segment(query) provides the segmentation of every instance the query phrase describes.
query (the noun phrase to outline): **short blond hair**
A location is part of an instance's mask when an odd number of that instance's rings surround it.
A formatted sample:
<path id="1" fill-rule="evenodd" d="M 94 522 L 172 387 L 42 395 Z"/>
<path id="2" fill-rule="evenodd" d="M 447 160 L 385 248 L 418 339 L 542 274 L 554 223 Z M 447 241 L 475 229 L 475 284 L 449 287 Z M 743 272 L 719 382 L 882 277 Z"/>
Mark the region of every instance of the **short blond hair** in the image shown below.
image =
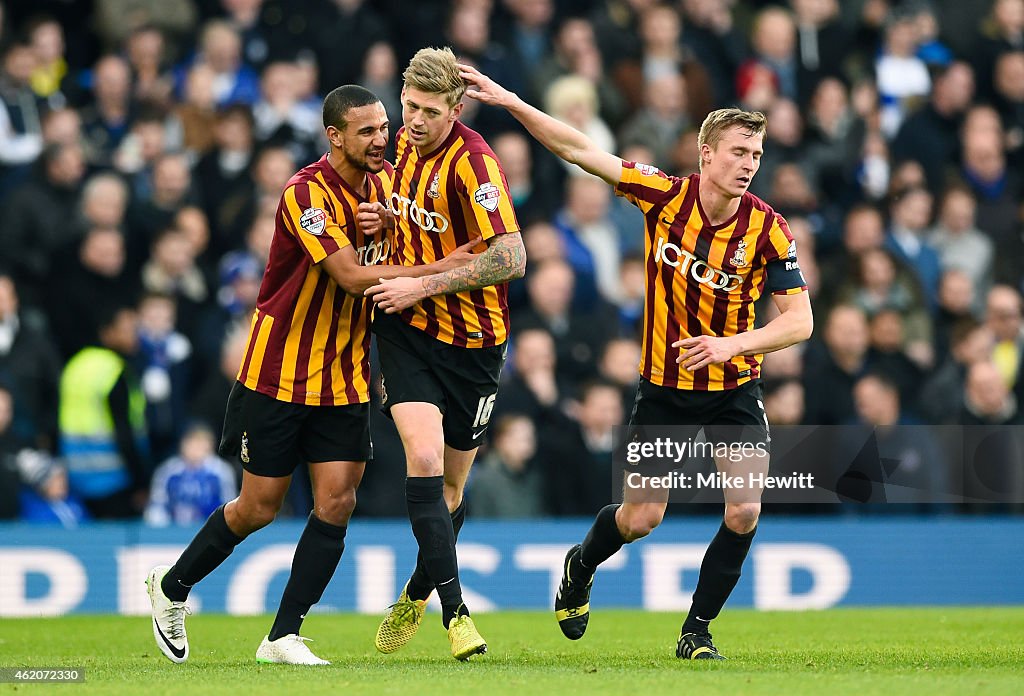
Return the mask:
<path id="1" fill-rule="evenodd" d="M 461 101 L 466 91 L 466 85 L 459 73 L 456 57 L 450 48 L 431 48 L 420 49 L 413 57 L 403 74 L 405 86 L 430 94 L 443 95 L 449 107 L 453 107 Z"/>
<path id="2" fill-rule="evenodd" d="M 739 127 L 745 130 L 750 137 L 764 135 L 766 131 L 767 119 L 764 113 L 758 111 L 750 112 L 733 107 L 711 111 L 701 125 L 698 137 L 698 150 L 700 151 L 705 143 L 714 151 L 725 132 L 733 127 Z M 702 167 L 703 158 L 701 157 L 699 162 Z"/>

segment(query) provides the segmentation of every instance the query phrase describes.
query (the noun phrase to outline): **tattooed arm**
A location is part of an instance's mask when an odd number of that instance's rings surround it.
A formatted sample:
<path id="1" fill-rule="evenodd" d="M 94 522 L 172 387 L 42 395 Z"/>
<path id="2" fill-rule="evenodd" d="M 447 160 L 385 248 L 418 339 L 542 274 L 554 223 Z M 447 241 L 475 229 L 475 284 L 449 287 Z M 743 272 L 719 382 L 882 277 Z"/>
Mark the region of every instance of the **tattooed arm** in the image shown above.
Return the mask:
<path id="1" fill-rule="evenodd" d="M 490 239 L 487 250 L 476 256 L 467 264 L 454 269 L 418 278 L 408 278 L 382 279 L 380 283 L 366 290 L 366 295 L 372 297 L 375 303 L 387 313 L 396 313 L 404 310 L 429 296 L 462 292 L 502 283 L 525 275 L 526 255 L 521 235 L 517 232 L 498 235 Z"/>

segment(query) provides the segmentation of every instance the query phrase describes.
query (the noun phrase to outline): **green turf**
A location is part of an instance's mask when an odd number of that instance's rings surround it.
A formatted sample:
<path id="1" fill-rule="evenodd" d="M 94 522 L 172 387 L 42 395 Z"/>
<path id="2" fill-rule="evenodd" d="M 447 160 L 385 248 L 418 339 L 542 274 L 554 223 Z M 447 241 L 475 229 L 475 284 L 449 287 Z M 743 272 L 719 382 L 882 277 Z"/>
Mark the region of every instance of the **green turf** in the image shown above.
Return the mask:
<path id="1" fill-rule="evenodd" d="M 186 665 L 172 665 L 155 648 L 148 617 L 79 616 L 56 619 L 0 621 L 0 667 L 85 667 L 87 683 L 58 687 L 74 694 L 172 694 L 231 693 L 240 696 L 263 694 L 396 694 L 402 696 L 473 694 L 563 694 L 581 696 L 610 693 L 646 696 L 657 694 L 812 694 L 817 695 L 866 694 L 1024 694 L 1024 608 L 940 609 L 837 610 L 803 613 L 763 613 L 731 609 L 715 622 L 716 645 L 731 659 L 725 662 L 683 662 L 673 657 L 678 615 L 628 611 L 602 611 L 593 616 L 587 636 L 577 643 L 564 640 L 550 615 L 542 613 L 502 613 L 477 616 L 477 624 L 492 646 L 490 654 L 466 664 L 452 661 L 437 615 L 429 615 L 420 635 L 400 652 L 386 657 L 375 652 L 372 645 L 377 618 L 353 615 L 313 615 L 305 622 L 304 633 L 314 638 L 313 652 L 334 662 L 329 668 L 310 668 L 255 664 L 254 651 L 270 623 L 269 617 L 193 616 L 188 622 L 192 656 Z M 0 692 L 33 693 L 53 685 L 2 685 Z"/>

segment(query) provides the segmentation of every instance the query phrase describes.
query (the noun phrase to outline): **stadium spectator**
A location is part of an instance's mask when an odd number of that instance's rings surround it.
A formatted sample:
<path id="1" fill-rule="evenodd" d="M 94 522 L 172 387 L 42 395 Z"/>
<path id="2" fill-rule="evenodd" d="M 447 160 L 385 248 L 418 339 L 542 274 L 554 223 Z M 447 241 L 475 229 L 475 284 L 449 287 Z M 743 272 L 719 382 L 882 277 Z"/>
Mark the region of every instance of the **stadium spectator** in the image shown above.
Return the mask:
<path id="1" fill-rule="evenodd" d="M 1024 144 L 1024 48 L 1020 50 L 1004 53 L 997 59 L 995 79 L 996 94 L 994 103 L 1000 114 L 1007 137 L 1007 142 L 1011 157 L 1019 164 Z"/>
<path id="2" fill-rule="evenodd" d="M 806 104 L 811 94 L 809 87 L 843 74 L 846 60 L 851 48 L 852 36 L 841 20 L 839 0 L 789 0 L 793 10 L 797 34 L 796 47 L 801 91 L 799 95 L 802 104 Z"/>
<path id="3" fill-rule="evenodd" d="M 618 296 L 618 269 L 620 265 L 620 242 L 617 230 L 608 218 L 612 195 L 607 186 L 597 178 L 588 176 L 574 176 L 567 183 L 564 209 L 558 212 L 553 222 L 562 237 L 568 260 L 576 276 L 593 278 L 601 299 L 612 300 Z M 593 306 L 598 298 L 577 296 L 584 306 Z"/>
<path id="4" fill-rule="evenodd" d="M 192 373 L 193 351 L 190 341 L 175 329 L 177 308 L 174 298 L 168 295 L 148 293 L 141 298 L 138 308 L 139 332 L 135 367 L 140 376 L 140 386 L 146 401 L 146 427 L 153 461 L 162 461 L 175 452 L 187 420 L 188 390 Z"/>
<path id="5" fill-rule="evenodd" d="M 914 16 L 903 8 L 890 13 L 885 26 L 883 41 L 879 55 L 875 63 L 875 70 L 881 103 L 881 130 L 887 139 L 894 137 L 917 99 L 927 96 L 931 89 L 931 79 L 926 65 L 917 55 L 920 39 Z"/>
<path id="6" fill-rule="evenodd" d="M 543 480 L 536 457 L 537 451 L 534 423 L 529 417 L 519 414 L 510 413 L 496 419 L 493 428 L 492 445 L 473 470 L 467 493 L 475 518 L 516 519 L 541 516 L 545 511 L 543 507 Z"/>
<path id="7" fill-rule="evenodd" d="M 785 426 L 800 425 L 804 422 L 805 411 L 804 388 L 799 379 L 786 379 L 775 381 L 766 380 L 764 394 L 764 409 L 769 422 L 776 426 Z"/>
<path id="8" fill-rule="evenodd" d="M 216 104 L 220 107 L 235 103 L 252 105 L 259 99 L 259 79 L 254 70 L 243 62 L 241 51 L 241 38 L 236 28 L 227 20 L 211 20 L 204 25 L 201 33 L 199 49 L 194 62 L 208 65 L 215 73 L 214 90 Z M 179 87 L 184 77 L 184 71 L 179 69 L 178 77 Z"/>
<path id="9" fill-rule="evenodd" d="M 587 78 L 574 74 L 570 74 L 559 78 L 553 81 L 544 93 L 544 110 L 548 113 L 562 121 L 569 124 L 587 134 L 590 138 L 611 150 L 615 150 L 615 136 L 598 112 L 598 95 L 595 87 Z M 578 167 L 563 162 L 565 170 L 575 176 L 581 176 L 585 173 Z"/>
<path id="10" fill-rule="evenodd" d="M 605 346 L 600 358 L 598 369 L 599 376 L 603 379 L 618 386 L 622 400 L 623 411 L 626 415 L 631 411 L 636 394 L 639 377 L 639 367 L 641 360 L 641 345 L 637 339 L 629 337 L 612 338 Z"/>
<path id="11" fill-rule="evenodd" d="M 17 289 L 12 277 L 0 270 L 0 382 L 14 406 L 8 425 L 8 432 L 27 445 L 52 452 L 57 448 L 57 421 L 58 379 L 61 363 L 52 340 L 32 317 L 28 317 L 20 310 Z"/>
<path id="12" fill-rule="evenodd" d="M 828 316 L 821 345 L 812 343 L 808 350 L 803 381 L 805 391 L 806 411 L 805 419 L 808 424 L 819 425 L 837 425 L 850 422 L 855 414 L 852 391 L 857 379 L 867 372 L 870 341 L 868 321 L 864 311 L 855 306 L 843 304 L 833 308 Z"/>
<path id="13" fill-rule="evenodd" d="M 14 42 L 3 47 L 0 77 L 0 197 L 26 178 L 33 163 L 42 151 L 44 143 L 41 128 L 41 111 L 31 87 L 30 82 L 35 63 L 31 48 L 24 43 Z"/>
<path id="14" fill-rule="evenodd" d="M 212 364 L 204 365 L 202 385 L 196 389 L 188 411 L 195 421 L 203 424 L 219 437 L 223 426 L 225 407 L 232 387 L 236 380 L 240 365 L 244 361 L 249 321 L 227 325 L 216 359 Z"/>
<path id="15" fill-rule="evenodd" d="M 389 39 L 389 30 L 386 19 L 379 13 L 375 3 L 358 0 L 332 0 L 325 4 L 325 15 L 320 22 L 311 27 L 312 41 L 320 72 L 319 93 L 324 94 L 341 85 L 354 83 L 358 80 L 360 68 L 369 49 L 375 42 Z M 389 113 L 392 118 L 398 118 L 399 114 Z M 302 45 L 302 41 L 296 41 L 292 45 Z M 412 20 L 410 24 L 416 24 L 417 20 Z M 419 14 L 414 12 L 410 18 Z"/>
<path id="16" fill-rule="evenodd" d="M 740 69 L 740 75 L 745 69 L 749 69 L 755 64 L 768 68 L 772 73 L 780 95 L 791 100 L 800 100 L 801 89 L 796 47 L 796 27 L 792 16 L 787 10 L 777 7 L 769 7 L 760 11 L 755 18 L 750 41 L 754 56 L 745 66 Z"/>
<path id="17" fill-rule="evenodd" d="M 391 45 L 385 41 L 378 41 L 369 47 L 366 53 L 361 77 L 359 83 L 379 96 L 390 118 L 396 123 L 400 122 L 402 109 L 400 100 L 401 84 L 395 52 Z M 389 159 L 393 158 L 394 152 L 393 143 L 389 143 L 387 151 Z"/>
<path id="18" fill-rule="evenodd" d="M 150 246 L 155 243 L 159 234 L 172 224 L 177 213 L 184 206 L 193 203 L 191 170 L 184 153 L 165 153 L 158 156 L 152 166 L 152 189 L 149 195 L 137 198 L 130 204 L 127 220 L 130 233 L 128 239 L 129 258 L 137 264 L 145 260 L 151 252 Z"/>
<path id="19" fill-rule="evenodd" d="M 980 96 L 989 100 L 996 91 L 996 65 L 1001 54 L 1024 49 L 1024 0 L 994 0 L 991 7 L 991 14 L 984 23 L 975 45 L 973 58 L 976 72 L 979 77 Z"/>
<path id="20" fill-rule="evenodd" d="M 937 302 L 939 281 L 941 273 L 941 263 L 937 252 L 927 239 L 928 228 L 930 224 L 933 198 L 924 188 L 913 188 L 899 192 L 890 209 L 891 217 L 885 247 L 912 270 L 924 294 L 925 299 L 929 308 L 934 308 Z"/>
<path id="21" fill-rule="evenodd" d="M 112 164 L 115 151 L 130 128 L 133 111 L 130 67 L 122 57 L 111 54 L 102 57 L 92 69 L 92 101 L 82 109 L 83 133 L 89 145 L 90 154 L 94 157 L 93 164 L 106 168 Z"/>
<path id="22" fill-rule="evenodd" d="M 321 116 L 317 109 L 299 100 L 297 68 L 293 62 L 272 62 L 265 67 L 260 79 L 261 96 L 253 108 L 256 141 L 263 144 L 271 143 L 287 148 L 295 162 L 306 161 L 314 158 L 321 145 Z"/>
<path id="23" fill-rule="evenodd" d="M 520 224 L 527 226 L 542 220 L 550 220 L 557 206 L 555 186 L 547 185 L 541 180 L 533 166 L 534 162 L 529 141 L 520 132 L 508 131 L 492 139 L 491 144 L 505 174 Z"/>
<path id="24" fill-rule="evenodd" d="M 862 147 L 865 130 L 864 120 L 856 115 L 850 104 L 847 88 L 837 77 L 825 77 L 817 85 L 811 99 L 806 128 L 806 141 L 809 156 L 819 172 L 818 184 L 824 196 L 847 206 L 850 198 L 850 185 L 853 175 L 851 163 L 855 161 Z"/>
<path id="25" fill-rule="evenodd" d="M 941 265 L 944 270 L 956 269 L 964 272 L 980 298 L 992 283 L 995 249 L 991 239 L 976 226 L 976 201 L 970 189 L 958 185 L 947 190 L 942 199 L 939 218 L 929 237 L 929 241 L 939 254 Z"/>
<path id="26" fill-rule="evenodd" d="M 539 433 L 540 441 L 546 442 L 552 465 L 545 468 L 545 487 L 548 512 L 557 516 L 578 516 L 591 514 L 608 501 L 613 480 L 612 456 L 614 440 L 614 429 L 623 423 L 624 415 L 619 388 L 615 384 L 600 380 L 586 382 L 581 388 L 578 405 L 572 409 L 573 419 L 562 418 L 545 423 Z M 565 495 L 565 491 L 573 491 L 573 495 Z"/>
<path id="27" fill-rule="evenodd" d="M 734 102 L 735 76 L 744 58 L 747 42 L 733 18 L 734 5 L 713 0 L 682 0 L 681 4 L 684 14 L 682 43 L 691 49 L 696 59 L 707 71 L 715 105 L 721 105 Z"/>
<path id="28" fill-rule="evenodd" d="M 149 499 L 144 515 L 145 522 L 153 526 L 182 525 L 194 525 L 206 520 L 214 510 L 236 497 L 238 493 L 235 469 L 215 454 L 215 442 L 213 432 L 203 425 L 195 425 L 185 431 L 181 439 L 180 450 L 156 469 L 152 478 Z"/>
<path id="29" fill-rule="evenodd" d="M 43 524 L 59 524 L 67 528 L 72 528 L 89 519 L 89 515 L 81 499 L 70 490 L 67 470 L 63 463 L 46 452 L 23 448 L 15 457 L 22 484 L 18 492 L 20 519 L 25 522 Z"/>
<path id="30" fill-rule="evenodd" d="M 896 161 L 915 160 L 923 166 L 927 179 L 929 189 L 933 195 L 938 195 L 944 187 L 949 164 L 959 156 L 961 123 L 965 112 L 972 102 L 974 91 L 974 75 L 968 64 L 959 60 L 946 67 L 937 75 L 928 103 L 907 118 L 901 126 L 892 144 L 892 155 Z"/>
<path id="31" fill-rule="evenodd" d="M 132 30 L 125 42 L 125 52 L 132 74 L 132 97 L 139 102 L 147 102 L 163 108 L 170 106 L 173 97 L 174 79 L 167 63 L 169 50 L 163 32 L 157 26 L 143 24 Z"/>
<path id="32" fill-rule="evenodd" d="M 199 63 L 192 66 L 186 74 L 181 102 L 174 108 L 173 116 L 175 127 L 179 132 L 177 136 L 182 148 L 194 159 L 200 158 L 212 149 L 216 142 L 216 132 L 218 117 L 214 87 L 216 74 L 207 64 Z"/>
<path id="33" fill-rule="evenodd" d="M 149 462 L 145 428 L 145 400 L 131 363 L 138 346 L 136 313 L 131 308 L 122 307 L 108 309 L 100 322 L 98 346 L 88 346 L 75 354 L 63 369 L 60 384 L 60 454 L 68 465 L 70 490 L 82 498 L 89 513 L 98 519 L 123 519 L 137 517 L 142 511 L 151 469 Z"/>
<path id="34" fill-rule="evenodd" d="M 1004 384 L 1014 392 L 1020 400 L 1024 394 L 1024 370 L 1022 364 L 1024 357 L 1024 308 L 1020 293 L 1017 289 L 1004 285 L 996 285 L 988 293 L 985 321 L 995 337 L 993 360 L 1003 378 Z"/>
<path id="35" fill-rule="evenodd" d="M 191 339 L 195 336 L 203 309 L 211 299 L 211 293 L 206 279 L 196 262 L 195 250 L 186 234 L 178 228 L 172 226 L 163 230 L 153 242 L 150 259 L 141 270 L 142 289 L 148 292 L 168 295 L 174 298 L 178 308 L 178 327 Z"/>
<path id="36" fill-rule="evenodd" d="M 944 272 L 940 284 L 938 308 L 933 323 L 933 347 L 935 355 L 935 364 L 940 364 L 946 357 L 951 344 L 951 338 L 954 327 L 966 319 L 974 319 L 981 315 L 982 303 L 985 294 L 977 294 L 969 276 L 964 271 L 954 268 Z"/>
<path id="37" fill-rule="evenodd" d="M 965 389 L 967 371 L 975 362 L 989 362 L 992 358 L 994 339 L 992 331 L 985 325 L 972 318 L 965 318 L 953 326 L 950 335 L 950 348 L 948 354 L 929 376 L 921 387 L 917 409 L 926 423 L 951 424 L 959 423 Z"/>
<path id="38" fill-rule="evenodd" d="M 235 247 L 247 226 L 255 204 L 251 169 L 255 155 L 252 111 L 242 105 L 234 105 L 218 111 L 216 125 L 213 131 L 214 145 L 196 164 L 194 172 L 199 187 L 203 192 L 203 206 L 211 226 L 211 251 L 218 257 Z"/>
<path id="39" fill-rule="evenodd" d="M 554 341 L 550 333 L 542 328 L 528 328 L 516 331 L 513 343 L 510 370 L 506 370 L 502 378 L 500 393 L 495 409 L 496 414 L 513 413 L 526 415 L 538 426 L 556 409 L 560 407 L 567 389 L 566 384 L 560 382 L 556 374 L 557 361 Z"/>
<path id="40" fill-rule="evenodd" d="M 674 145 L 681 135 L 693 125 L 688 112 L 686 82 L 684 77 L 676 72 L 664 72 L 648 79 L 644 83 L 643 102 L 639 111 L 625 123 L 619 133 L 619 142 L 643 145 L 656 154 L 653 164 L 661 169 L 672 170 L 671 156 Z"/>

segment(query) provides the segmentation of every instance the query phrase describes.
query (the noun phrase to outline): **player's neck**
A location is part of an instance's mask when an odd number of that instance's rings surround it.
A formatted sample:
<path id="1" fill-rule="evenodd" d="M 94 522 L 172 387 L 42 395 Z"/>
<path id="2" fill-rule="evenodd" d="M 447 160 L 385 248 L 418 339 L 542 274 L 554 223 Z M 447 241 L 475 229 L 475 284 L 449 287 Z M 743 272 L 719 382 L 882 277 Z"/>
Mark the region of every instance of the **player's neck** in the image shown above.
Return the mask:
<path id="1" fill-rule="evenodd" d="M 354 167 L 349 164 L 346 158 L 332 151 L 328 155 L 328 162 L 337 173 L 341 179 L 347 183 L 355 192 L 361 195 L 365 195 L 366 189 L 367 177 L 365 171 Z"/>
<path id="2" fill-rule="evenodd" d="M 701 207 L 709 223 L 713 226 L 720 225 L 730 220 L 738 211 L 741 201 L 741 197 L 732 196 L 716 186 L 708 178 L 702 177 L 699 179 L 698 194 Z"/>

